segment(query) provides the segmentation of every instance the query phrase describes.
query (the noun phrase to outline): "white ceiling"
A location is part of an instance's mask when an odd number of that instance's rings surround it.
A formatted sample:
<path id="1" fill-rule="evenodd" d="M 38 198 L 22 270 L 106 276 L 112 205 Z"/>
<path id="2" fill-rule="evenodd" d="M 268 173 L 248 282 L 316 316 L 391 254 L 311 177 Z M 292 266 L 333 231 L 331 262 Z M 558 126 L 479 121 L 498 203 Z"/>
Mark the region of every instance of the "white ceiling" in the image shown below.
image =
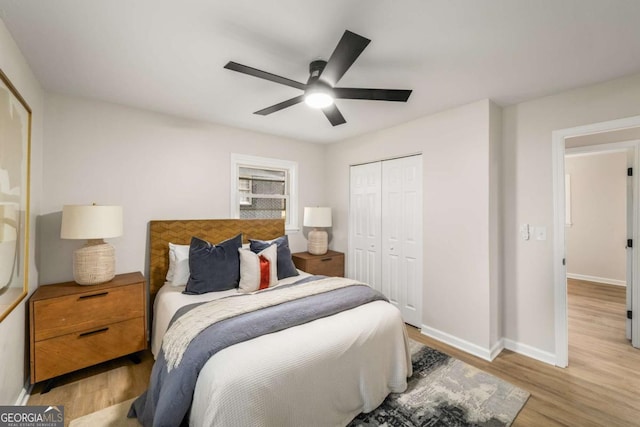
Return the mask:
<path id="1" fill-rule="evenodd" d="M 397 124 L 458 105 L 489 97 L 502 106 L 640 71 L 640 1 L 631 0 L 269 0 L 0 0 L 0 15 L 46 91 L 96 99 L 313 142 L 333 142 Z M 414 89 L 408 103 L 342 100 L 336 102 L 348 123 L 333 128 L 322 113 L 300 104 L 265 117 L 251 113 L 302 93 L 295 89 L 224 69 L 224 65 L 231 60 L 305 83 L 308 77 L 308 63 L 316 58 L 328 59 L 345 28 L 373 40 L 337 86 Z"/>

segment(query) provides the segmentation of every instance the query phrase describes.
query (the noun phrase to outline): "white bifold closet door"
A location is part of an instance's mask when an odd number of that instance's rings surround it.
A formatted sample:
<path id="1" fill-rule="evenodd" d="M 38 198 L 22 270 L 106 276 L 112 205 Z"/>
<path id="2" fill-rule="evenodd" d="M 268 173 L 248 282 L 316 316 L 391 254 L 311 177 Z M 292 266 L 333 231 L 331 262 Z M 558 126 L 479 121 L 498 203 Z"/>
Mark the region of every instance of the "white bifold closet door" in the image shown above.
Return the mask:
<path id="1" fill-rule="evenodd" d="M 377 290 L 381 291 L 381 268 L 380 264 L 381 248 L 381 162 L 375 162 L 351 167 L 350 174 L 350 210 L 348 263 L 349 267 L 349 277 L 367 284 Z"/>
<path id="2" fill-rule="evenodd" d="M 350 245 L 349 276 L 367 283 L 387 296 L 391 302 L 399 308 L 406 323 L 421 327 L 422 289 L 422 156 L 419 155 L 351 167 Z"/>

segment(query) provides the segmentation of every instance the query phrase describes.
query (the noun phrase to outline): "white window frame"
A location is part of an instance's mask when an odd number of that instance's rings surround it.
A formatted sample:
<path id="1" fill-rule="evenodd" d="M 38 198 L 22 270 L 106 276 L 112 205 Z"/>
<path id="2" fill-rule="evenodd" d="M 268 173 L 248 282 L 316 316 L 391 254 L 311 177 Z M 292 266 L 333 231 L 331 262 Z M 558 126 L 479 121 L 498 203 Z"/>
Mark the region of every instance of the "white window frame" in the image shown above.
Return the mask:
<path id="1" fill-rule="evenodd" d="M 288 200 L 286 204 L 286 212 L 285 231 L 299 231 L 298 210 L 298 162 L 278 159 L 231 153 L 230 218 L 240 218 L 240 192 L 238 187 L 239 181 L 239 173 L 240 167 L 244 167 L 260 169 L 267 169 L 282 170 L 287 172 L 289 193 Z"/>

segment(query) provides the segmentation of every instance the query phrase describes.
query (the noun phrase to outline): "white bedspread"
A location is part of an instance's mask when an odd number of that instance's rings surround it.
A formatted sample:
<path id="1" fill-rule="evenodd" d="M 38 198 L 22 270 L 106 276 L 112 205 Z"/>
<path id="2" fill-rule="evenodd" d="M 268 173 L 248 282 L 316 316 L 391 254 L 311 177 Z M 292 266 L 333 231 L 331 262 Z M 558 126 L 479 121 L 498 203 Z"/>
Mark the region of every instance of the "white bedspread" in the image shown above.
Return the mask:
<path id="1" fill-rule="evenodd" d="M 390 392 L 401 392 L 406 389 L 407 377 L 411 375 L 411 364 L 405 327 L 397 307 L 382 301 L 376 301 L 341 313 L 234 345 L 215 354 L 204 366 L 197 381 L 190 416 L 190 425 L 195 427 L 222 426 L 282 427 L 287 426 L 345 426 L 360 412 L 368 412 L 378 407 Z M 166 286 L 160 292 L 156 300 L 155 315 L 167 319 L 154 322 L 154 354 L 159 351 L 161 338 L 172 315 L 164 311 L 170 306 L 175 310 L 186 304 L 160 296 Z M 194 296 L 179 294 L 192 304 Z M 173 289 L 164 292 L 177 293 Z M 230 296 L 236 291 L 227 291 Z M 214 299 L 224 295 L 213 295 Z"/>
<path id="2" fill-rule="evenodd" d="M 288 426 L 323 427 L 347 425 L 359 412 L 368 412 L 378 407 L 390 392 L 401 392 L 405 390 L 407 376 L 411 375 L 411 365 L 406 332 L 398 310 L 387 302 L 377 301 L 332 316 L 232 346 L 214 355 L 204 367 L 197 382 L 190 419 L 190 426 L 226 426 L 279 427 Z"/>

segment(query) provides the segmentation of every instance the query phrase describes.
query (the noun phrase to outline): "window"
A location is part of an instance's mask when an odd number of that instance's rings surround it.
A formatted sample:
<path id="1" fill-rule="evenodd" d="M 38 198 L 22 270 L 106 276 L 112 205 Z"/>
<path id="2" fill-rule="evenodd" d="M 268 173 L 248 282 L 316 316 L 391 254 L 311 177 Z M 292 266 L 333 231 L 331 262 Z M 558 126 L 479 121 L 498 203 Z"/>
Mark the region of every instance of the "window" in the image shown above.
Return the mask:
<path id="1" fill-rule="evenodd" d="M 231 217 L 245 219 L 271 219 L 284 218 L 286 231 L 298 231 L 297 198 L 297 162 L 235 154 L 231 154 Z"/>

